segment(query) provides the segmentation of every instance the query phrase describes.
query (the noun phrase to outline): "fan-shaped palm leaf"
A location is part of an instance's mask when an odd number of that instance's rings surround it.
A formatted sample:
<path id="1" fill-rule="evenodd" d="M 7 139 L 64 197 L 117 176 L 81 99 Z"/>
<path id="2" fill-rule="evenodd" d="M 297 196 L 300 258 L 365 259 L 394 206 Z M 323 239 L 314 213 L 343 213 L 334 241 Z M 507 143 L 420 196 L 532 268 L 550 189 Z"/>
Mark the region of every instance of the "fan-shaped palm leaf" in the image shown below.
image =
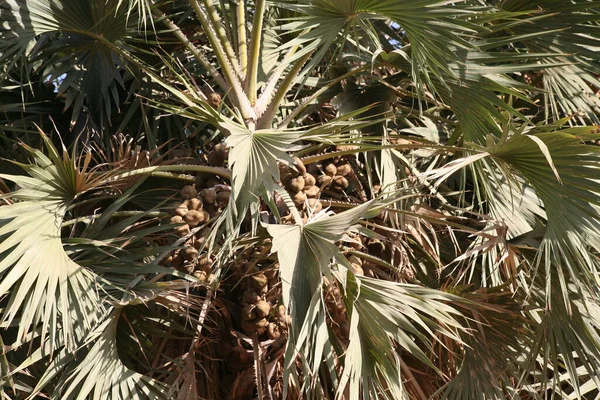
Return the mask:
<path id="1" fill-rule="evenodd" d="M 60 158 L 50 142 L 46 140 L 51 156 L 47 157 L 37 150 L 29 149 L 36 163 L 21 166 L 31 176 L 4 175 L 0 176 L 17 184 L 21 188 L 9 195 L 14 203 L 0 207 L 0 255 L 0 272 L 2 279 L 0 286 L 0 295 L 10 294 L 10 300 L 3 312 L 3 319 L 7 324 L 17 317 L 20 319 L 18 341 L 41 324 L 42 340 L 49 334 L 54 344 L 54 336 L 62 332 L 60 340 L 72 350 L 85 331 L 91 327 L 102 308 L 95 290 L 95 275 L 71 260 L 65 252 L 61 239 L 61 226 L 68 207 L 77 194 L 94 186 L 99 182 L 78 169 L 71 157 Z"/>

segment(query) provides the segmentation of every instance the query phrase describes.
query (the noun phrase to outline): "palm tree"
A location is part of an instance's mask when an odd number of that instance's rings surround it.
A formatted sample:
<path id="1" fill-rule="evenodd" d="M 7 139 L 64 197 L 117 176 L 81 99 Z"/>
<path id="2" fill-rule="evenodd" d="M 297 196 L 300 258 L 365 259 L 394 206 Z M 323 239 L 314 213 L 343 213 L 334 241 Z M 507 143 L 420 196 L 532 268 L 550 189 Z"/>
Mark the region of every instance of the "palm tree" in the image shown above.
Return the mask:
<path id="1" fill-rule="evenodd" d="M 598 4 L 592 1 L 284 0 L 277 2 L 238 0 L 141 1 L 9 0 L 0 5 L 1 156 L 0 171 L 0 394 L 7 399 L 27 398 L 330 399 L 527 399 L 600 397 L 600 243 L 598 122 L 600 65 L 595 51 L 600 45 Z"/>

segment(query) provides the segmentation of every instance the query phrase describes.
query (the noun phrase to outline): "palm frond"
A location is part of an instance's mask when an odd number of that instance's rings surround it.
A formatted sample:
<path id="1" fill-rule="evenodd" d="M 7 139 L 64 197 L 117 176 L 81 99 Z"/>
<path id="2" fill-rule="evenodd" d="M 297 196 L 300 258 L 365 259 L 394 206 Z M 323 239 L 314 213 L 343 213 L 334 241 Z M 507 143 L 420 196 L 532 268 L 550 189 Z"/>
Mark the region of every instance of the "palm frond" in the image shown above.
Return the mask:
<path id="1" fill-rule="evenodd" d="M 46 140 L 51 156 L 47 157 L 37 150 L 29 149 L 36 164 L 20 165 L 31 176 L 4 175 L 0 176 L 19 185 L 20 189 L 8 195 L 15 202 L 0 208 L 0 220 L 2 224 L 0 231 L 0 254 L 3 254 L 0 266 L 1 279 L 0 295 L 10 294 L 10 300 L 2 315 L 3 321 L 9 324 L 15 317 L 20 319 L 18 337 L 19 341 L 33 330 L 41 326 L 43 340 L 48 334 L 52 343 L 56 334 L 62 333 L 61 342 L 72 350 L 87 329 L 88 331 L 103 309 L 95 289 L 95 275 L 70 259 L 64 249 L 61 240 L 61 226 L 68 207 L 77 194 L 98 184 L 95 178 L 91 179 L 79 170 L 72 159 L 65 155 L 64 160 L 60 158 L 50 142 Z"/>

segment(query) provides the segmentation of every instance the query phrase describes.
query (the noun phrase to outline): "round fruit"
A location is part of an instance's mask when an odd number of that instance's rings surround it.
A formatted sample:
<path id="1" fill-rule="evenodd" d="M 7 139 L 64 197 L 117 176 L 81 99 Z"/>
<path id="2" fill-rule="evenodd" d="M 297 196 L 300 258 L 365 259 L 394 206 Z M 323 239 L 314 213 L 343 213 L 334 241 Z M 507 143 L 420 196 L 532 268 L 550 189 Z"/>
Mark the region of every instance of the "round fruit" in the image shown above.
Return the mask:
<path id="1" fill-rule="evenodd" d="M 210 218 L 210 214 L 205 210 L 200 211 L 202 212 L 203 216 L 203 222 L 205 223 L 209 222 L 211 217 Z"/>
<path id="2" fill-rule="evenodd" d="M 313 213 L 317 213 L 322 210 L 323 207 L 321 202 L 316 199 L 312 198 L 308 200 L 308 208 L 312 210 Z"/>
<path id="3" fill-rule="evenodd" d="M 185 200 L 191 199 L 197 196 L 197 190 L 191 185 L 186 185 L 181 189 L 180 193 L 181 197 Z"/>
<path id="4" fill-rule="evenodd" d="M 243 292 L 242 301 L 245 303 L 251 304 L 255 304 L 260 300 L 260 296 L 254 290 L 250 288 Z"/>
<path id="5" fill-rule="evenodd" d="M 213 176 L 206 181 L 206 187 L 213 187 L 221 184 L 221 182 L 217 177 Z"/>
<path id="6" fill-rule="evenodd" d="M 294 157 L 295 165 L 300 175 L 305 175 L 306 173 L 306 168 L 303 163 L 298 157 Z"/>
<path id="7" fill-rule="evenodd" d="M 286 188 L 292 192 L 300 192 L 305 186 L 305 181 L 304 177 L 300 176 L 297 177 L 292 179 L 286 187 Z"/>
<path id="8" fill-rule="evenodd" d="M 362 266 L 362 260 L 361 258 L 356 256 L 357 255 L 349 255 L 347 258 L 348 262 L 349 262 L 352 264 L 356 264 L 360 266 Z"/>
<path id="9" fill-rule="evenodd" d="M 333 183 L 334 189 L 338 189 L 336 190 L 343 189 L 341 190 L 348 188 L 349 184 L 348 180 L 345 177 L 341 176 L 338 175 L 338 176 L 333 177 Z"/>
<path id="10" fill-rule="evenodd" d="M 266 317 L 270 312 L 271 307 L 269 303 L 263 300 L 260 300 L 256 305 L 256 312 L 259 317 Z"/>
<path id="11" fill-rule="evenodd" d="M 159 265 L 165 266 L 167 267 L 172 266 L 173 259 L 173 255 L 169 255 L 169 256 L 165 258 L 160 261 Z"/>
<path id="12" fill-rule="evenodd" d="M 216 197 L 216 201 L 219 206 L 219 207 L 223 208 L 227 206 L 230 200 L 231 193 L 226 191 L 222 191 L 217 193 Z"/>
<path id="13" fill-rule="evenodd" d="M 294 178 L 294 175 L 291 173 L 286 173 L 281 179 L 283 186 L 289 189 L 291 182 Z"/>
<path id="14" fill-rule="evenodd" d="M 330 163 L 325 167 L 325 171 L 326 175 L 331 176 L 331 177 L 335 176 L 337 172 L 337 168 L 334 164 Z"/>
<path id="15" fill-rule="evenodd" d="M 223 166 L 228 155 L 227 147 L 224 144 L 220 143 L 213 148 L 213 150 L 208 153 L 207 160 L 210 165 L 219 166 Z"/>
<path id="16" fill-rule="evenodd" d="M 281 326 L 288 329 L 291 324 L 291 316 L 289 315 L 279 316 L 278 320 Z"/>
<path id="17" fill-rule="evenodd" d="M 173 206 L 174 214 L 176 215 L 183 216 L 188 210 L 187 205 L 184 203 L 175 203 Z"/>
<path id="18" fill-rule="evenodd" d="M 275 267 L 272 267 L 263 271 L 263 272 L 268 279 L 270 280 L 275 279 L 278 275 L 278 267 L 274 266 Z"/>
<path id="19" fill-rule="evenodd" d="M 251 320 L 255 319 L 257 315 L 256 316 L 255 306 L 252 304 L 246 304 L 242 309 L 242 318 L 245 320 Z"/>
<path id="20" fill-rule="evenodd" d="M 205 188 L 200 191 L 200 196 L 202 199 L 204 203 L 210 204 L 214 204 L 215 200 L 216 200 L 217 194 L 214 188 Z"/>
<path id="21" fill-rule="evenodd" d="M 174 228 L 175 232 L 181 237 L 183 237 L 189 234 L 190 233 L 190 229 L 188 225 L 186 224 Z"/>
<path id="22" fill-rule="evenodd" d="M 207 273 L 204 271 L 195 271 L 193 274 L 193 276 L 201 282 L 205 282 L 207 279 Z"/>
<path id="23" fill-rule="evenodd" d="M 208 103 L 214 108 L 218 108 L 222 100 L 222 99 L 221 95 L 215 92 L 213 92 L 208 95 Z"/>
<path id="24" fill-rule="evenodd" d="M 319 196 L 320 192 L 320 188 L 317 186 L 312 186 L 307 189 L 305 187 L 304 192 L 308 198 L 315 198 Z"/>
<path id="25" fill-rule="evenodd" d="M 186 201 L 188 203 L 187 206 L 189 210 L 201 210 L 203 206 L 203 204 L 201 200 L 197 198 L 193 198 Z"/>
<path id="26" fill-rule="evenodd" d="M 182 259 L 181 255 L 178 254 L 174 256 L 172 262 L 172 267 L 178 269 L 182 266 L 183 262 L 183 257 Z"/>
<path id="27" fill-rule="evenodd" d="M 172 217 L 171 216 L 170 222 L 174 224 L 179 224 L 184 222 L 184 220 L 182 216 L 176 215 Z"/>
<path id="28" fill-rule="evenodd" d="M 361 265 L 360 265 L 353 263 L 351 265 L 351 269 L 352 271 L 355 275 L 364 276 L 364 271 Z"/>
<path id="29" fill-rule="evenodd" d="M 274 340 L 278 339 L 281 335 L 280 331 L 279 326 L 273 323 L 269 323 L 267 327 L 267 334 L 270 339 Z"/>
<path id="30" fill-rule="evenodd" d="M 305 184 L 305 189 L 313 186 L 316 184 L 316 180 L 314 176 L 310 174 L 306 173 L 304 176 Z"/>
<path id="31" fill-rule="evenodd" d="M 278 166 L 280 176 L 284 176 L 291 171 L 288 165 L 283 163 L 279 163 Z"/>
<path id="32" fill-rule="evenodd" d="M 265 328 L 267 327 L 269 323 L 267 319 L 265 318 L 261 318 L 255 322 L 255 326 L 258 328 Z"/>
<path id="33" fill-rule="evenodd" d="M 182 250 L 182 255 L 184 259 L 188 261 L 192 261 L 196 259 L 199 253 L 198 252 L 194 247 L 187 247 Z"/>
<path id="34" fill-rule="evenodd" d="M 267 286 L 268 280 L 268 278 L 262 273 L 258 273 L 260 274 L 253 275 L 251 278 L 252 284 L 253 282 L 254 287 L 260 290 Z"/>
<path id="35" fill-rule="evenodd" d="M 207 283 L 212 284 L 216 279 L 216 275 L 214 274 L 210 274 L 207 279 Z"/>
<path id="36" fill-rule="evenodd" d="M 185 261 L 183 265 L 183 269 L 186 273 L 191 274 L 194 272 L 194 267 L 193 263 Z"/>
<path id="37" fill-rule="evenodd" d="M 205 217 L 204 215 L 205 211 L 203 211 L 189 210 L 184 216 L 183 218 L 190 227 L 196 227 L 196 226 L 204 221 Z"/>
<path id="38" fill-rule="evenodd" d="M 345 164 L 343 165 L 337 166 L 337 175 L 345 176 L 349 174 L 352 170 L 351 166 L 349 164 Z"/>
<path id="39" fill-rule="evenodd" d="M 325 186 L 331 183 L 332 179 L 333 178 L 327 175 L 320 175 L 317 180 L 318 184 L 321 186 Z"/>
<path id="40" fill-rule="evenodd" d="M 279 305 L 277 309 L 277 314 L 279 318 L 281 318 L 288 314 L 286 314 L 285 306 L 283 305 Z"/>
<path id="41" fill-rule="evenodd" d="M 299 207 L 299 208 L 303 206 L 305 201 L 307 197 L 305 193 L 300 191 L 301 192 L 298 192 L 292 196 L 292 199 L 297 207 Z"/>

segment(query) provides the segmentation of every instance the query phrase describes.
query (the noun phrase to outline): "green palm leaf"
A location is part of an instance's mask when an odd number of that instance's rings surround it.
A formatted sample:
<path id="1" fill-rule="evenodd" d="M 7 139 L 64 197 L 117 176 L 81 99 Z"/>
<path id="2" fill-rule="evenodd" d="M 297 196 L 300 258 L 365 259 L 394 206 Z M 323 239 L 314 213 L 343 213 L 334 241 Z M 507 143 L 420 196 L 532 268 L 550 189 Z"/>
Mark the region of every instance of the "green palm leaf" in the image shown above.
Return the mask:
<path id="1" fill-rule="evenodd" d="M 84 400 L 88 398 L 99 399 L 166 399 L 168 393 L 165 386 L 126 367 L 120 359 L 117 348 L 117 327 L 122 310 L 121 307 L 113 310 L 106 320 L 89 333 L 83 346 L 90 346 L 89 350 L 82 359 L 78 360 L 70 353 L 63 351 L 55 358 L 34 390 L 33 394 L 37 393 L 59 372 L 66 367 L 68 372 L 62 374 L 61 379 L 54 392 L 56 398 Z"/>
<path id="2" fill-rule="evenodd" d="M 60 331 L 60 341 L 72 350 L 85 331 L 90 329 L 102 308 L 95 290 L 95 275 L 70 259 L 63 248 L 61 237 L 61 226 L 68 207 L 78 192 L 94 186 L 95 182 L 80 174 L 73 161 L 67 156 L 61 161 L 50 142 L 46 141 L 51 151 L 51 159 L 45 156 L 39 150 L 29 149 L 37 165 L 20 165 L 31 176 L 5 175 L 0 176 L 19 185 L 20 189 L 7 196 L 15 202 L 0 208 L 0 273 L 2 277 L 0 285 L 0 296 L 10 295 L 9 302 L 2 314 L 3 321 L 9 325 L 15 318 L 19 318 L 18 342 L 34 329 L 41 327 L 42 341 L 49 334 L 53 344 Z"/>

